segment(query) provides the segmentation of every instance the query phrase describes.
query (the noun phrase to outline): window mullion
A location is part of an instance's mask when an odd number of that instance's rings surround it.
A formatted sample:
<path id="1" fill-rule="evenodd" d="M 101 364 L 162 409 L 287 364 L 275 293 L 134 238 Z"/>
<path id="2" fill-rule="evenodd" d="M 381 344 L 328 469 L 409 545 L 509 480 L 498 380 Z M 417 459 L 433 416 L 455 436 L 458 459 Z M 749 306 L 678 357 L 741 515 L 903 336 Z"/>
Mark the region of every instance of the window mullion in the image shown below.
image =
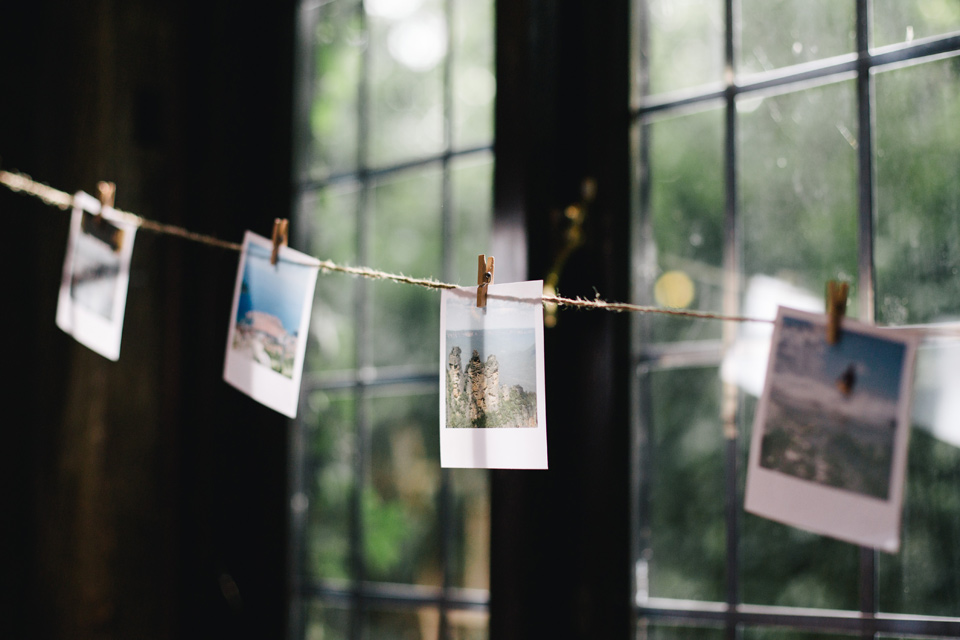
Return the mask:
<path id="1" fill-rule="evenodd" d="M 735 316 L 740 310 L 739 289 L 741 261 L 740 235 L 738 231 L 737 198 L 737 164 L 736 91 L 735 82 L 739 3 L 735 0 L 725 0 L 724 69 L 725 93 L 725 165 L 724 169 L 725 203 L 723 264 L 724 274 L 723 297 L 723 312 Z M 726 600 L 730 611 L 734 611 L 739 603 L 739 506 L 737 474 L 738 442 L 737 425 L 738 393 L 735 385 L 724 382 L 722 388 L 721 413 L 725 439 L 724 466 L 725 522 L 726 526 Z M 724 323 L 722 334 L 724 349 L 729 348 L 736 337 L 736 327 L 730 323 Z M 736 640 L 739 633 L 734 618 L 727 618 L 726 637 L 730 640 Z"/>
<path id="2" fill-rule="evenodd" d="M 872 81 L 869 52 L 871 16 L 871 0 L 857 0 L 856 12 L 858 61 L 857 66 L 858 144 L 858 316 L 865 322 L 872 323 L 874 318 L 873 219 L 873 130 Z M 877 550 L 861 546 L 860 553 L 860 586 L 859 601 L 861 612 L 870 616 L 875 615 L 878 607 L 877 596 L 878 577 L 877 570 Z M 874 634 L 870 624 L 866 624 L 860 633 L 862 638 L 872 638 Z"/>

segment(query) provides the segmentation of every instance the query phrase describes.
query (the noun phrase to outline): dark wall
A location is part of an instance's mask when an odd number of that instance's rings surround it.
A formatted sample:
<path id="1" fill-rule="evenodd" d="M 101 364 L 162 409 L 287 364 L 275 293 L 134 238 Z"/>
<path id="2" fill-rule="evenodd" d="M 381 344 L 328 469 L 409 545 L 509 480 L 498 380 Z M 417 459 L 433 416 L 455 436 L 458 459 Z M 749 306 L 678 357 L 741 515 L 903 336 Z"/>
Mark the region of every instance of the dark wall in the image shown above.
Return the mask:
<path id="1" fill-rule="evenodd" d="M 545 347 L 549 472 L 494 471 L 492 480 L 491 637 L 499 640 L 537 638 L 633 638 L 635 622 L 631 601 L 629 496 L 630 442 L 628 411 L 628 317 L 624 314 L 561 310 L 556 327 L 545 330 Z M 606 300 L 628 300 L 630 187 L 629 34 L 627 0 L 502 0 L 497 3 L 497 56 L 496 222 L 526 232 L 527 275 L 532 279 L 545 278 L 564 242 L 564 207 L 581 200 L 581 186 L 587 177 L 596 180 L 596 198 L 584 222 L 584 243 L 571 254 L 558 283 L 561 295 L 593 298 L 598 291 Z"/>
<path id="2" fill-rule="evenodd" d="M 222 360 L 238 254 L 141 231 L 136 240 L 120 361 L 113 363 L 77 344 L 54 326 L 55 308 L 69 215 L 2 187 L 0 210 L 7 224 L 14 287 L 6 305 L 8 348 L 14 383 L 7 386 L 2 459 L 4 497 L 0 638 L 134 638 L 282 637 L 286 615 L 286 425 L 283 419 L 222 382 Z M 0 57 L 5 67 L 0 84 L 0 168 L 21 171 L 62 190 L 94 192 L 97 179 L 117 182 L 117 208 L 239 242 L 246 227 L 268 235 L 273 217 L 289 215 L 294 2 L 268 3 L 251 13 L 225 1 L 194 3 L 157 0 L 38 1 L 5 5 L 0 26 Z"/>

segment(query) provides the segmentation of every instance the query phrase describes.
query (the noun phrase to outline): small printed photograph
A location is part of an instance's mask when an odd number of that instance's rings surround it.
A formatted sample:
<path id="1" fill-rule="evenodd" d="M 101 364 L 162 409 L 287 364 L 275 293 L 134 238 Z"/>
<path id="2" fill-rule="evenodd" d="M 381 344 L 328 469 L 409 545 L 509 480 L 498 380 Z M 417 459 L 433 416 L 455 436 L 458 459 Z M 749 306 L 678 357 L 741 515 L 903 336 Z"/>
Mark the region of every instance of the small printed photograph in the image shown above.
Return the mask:
<path id="1" fill-rule="evenodd" d="M 106 208 L 101 212 L 99 201 L 85 193 L 75 195 L 70 237 L 64 267 L 57 318 L 58 326 L 82 343 L 112 360 L 118 359 L 133 243 L 136 227 L 122 219 L 114 210 Z"/>
<path id="2" fill-rule="evenodd" d="M 758 506 L 755 498 L 785 488 L 786 493 L 773 497 L 773 511 L 790 510 L 788 517 L 798 517 L 804 501 L 814 501 L 807 508 L 816 514 L 807 528 L 825 533 L 836 525 L 848 540 L 856 526 L 847 526 L 852 519 L 871 524 L 874 530 L 862 532 L 879 548 L 888 547 L 899 531 L 899 508 L 903 486 L 916 339 L 906 334 L 891 332 L 844 319 L 839 340 L 832 345 L 826 341 L 825 316 L 780 308 L 777 319 L 764 391 L 755 418 L 747 492 L 748 511 Z M 894 529 L 882 532 L 874 517 L 867 517 L 866 512 L 889 510 L 885 522 Z M 875 544 L 878 534 L 886 545 Z M 851 541 L 866 544 L 860 536 Z"/>
<path id="3" fill-rule="evenodd" d="M 318 260 L 282 246 L 276 264 L 270 264 L 272 242 L 248 231 L 244 241 L 236 285 L 225 366 L 225 380 L 264 404 L 293 417 L 296 412 L 307 332 L 318 268 Z"/>
<path id="4" fill-rule="evenodd" d="M 443 466 L 481 468 L 547 468 L 544 394 L 542 281 L 489 285 L 486 307 L 476 307 L 476 286 L 443 291 L 441 295 L 441 462 Z"/>

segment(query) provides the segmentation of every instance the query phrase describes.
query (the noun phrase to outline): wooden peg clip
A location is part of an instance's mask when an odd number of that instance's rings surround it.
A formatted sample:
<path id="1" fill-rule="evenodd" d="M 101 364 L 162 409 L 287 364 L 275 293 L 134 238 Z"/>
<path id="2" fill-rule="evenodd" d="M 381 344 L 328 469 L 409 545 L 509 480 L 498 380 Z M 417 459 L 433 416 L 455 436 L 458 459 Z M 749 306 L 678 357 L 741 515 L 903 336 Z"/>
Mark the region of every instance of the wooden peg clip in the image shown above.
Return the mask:
<path id="1" fill-rule="evenodd" d="M 98 189 L 99 199 L 101 206 L 101 214 L 103 208 L 114 208 L 116 190 L 116 186 L 114 182 L 99 181 L 97 185 Z"/>
<path id="2" fill-rule="evenodd" d="M 276 265 L 278 258 L 279 251 L 281 246 L 287 246 L 288 242 L 288 233 L 289 223 L 288 219 L 278 219 L 274 221 L 272 236 L 272 249 L 270 261 L 271 265 Z"/>
<path id="3" fill-rule="evenodd" d="M 834 344 L 838 341 L 840 334 L 840 325 L 846 311 L 849 284 L 845 282 L 828 281 L 827 288 L 826 308 L 827 314 L 826 339 L 829 344 Z"/>
<path id="4" fill-rule="evenodd" d="M 494 256 L 487 258 L 484 254 L 480 254 L 478 258 L 477 299 L 476 304 L 478 308 L 486 307 L 488 285 L 493 284 L 494 266 Z"/>

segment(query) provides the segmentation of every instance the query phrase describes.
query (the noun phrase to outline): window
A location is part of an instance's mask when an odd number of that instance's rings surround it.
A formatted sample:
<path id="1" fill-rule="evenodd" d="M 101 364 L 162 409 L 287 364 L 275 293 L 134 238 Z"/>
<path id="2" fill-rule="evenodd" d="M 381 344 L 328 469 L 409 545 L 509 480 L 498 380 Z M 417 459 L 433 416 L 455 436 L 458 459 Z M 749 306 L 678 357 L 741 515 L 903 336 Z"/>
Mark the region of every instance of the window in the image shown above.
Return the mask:
<path id="1" fill-rule="evenodd" d="M 294 488 L 291 573 L 294 577 L 291 636 L 305 638 L 486 638 L 489 577 L 489 496 L 487 472 L 479 470 L 440 470 L 437 444 L 439 295 L 426 289 L 320 274 L 300 412 L 291 449 Z M 475 278 L 475 258 L 489 239 L 492 201 L 493 63 L 493 3 L 453 0 L 332 0 L 300 3 L 300 39 L 297 232 L 310 253 L 342 263 L 468 284 Z"/>
<path id="2" fill-rule="evenodd" d="M 788 307 L 816 304 L 828 279 L 851 282 L 851 315 L 884 325 L 956 323 L 960 312 L 960 4 L 948 1 L 636 0 L 637 74 L 634 118 L 638 183 L 633 248 L 636 302 L 758 316 L 757 301 L 779 300 Z M 797 530 L 742 512 L 746 460 L 757 383 L 720 372 L 726 354 L 757 345 L 747 325 L 646 316 L 634 318 L 635 420 L 641 459 L 637 470 L 636 597 L 640 636 L 662 638 L 958 637 L 960 627 L 960 448 L 933 434 L 948 423 L 955 430 L 959 415 L 914 413 L 900 553 L 889 556 Z M 917 403 L 923 405 L 928 390 L 945 402 L 951 373 L 924 388 L 918 376 Z M 931 339 L 917 366 L 946 352 L 956 353 L 958 343 Z"/>

